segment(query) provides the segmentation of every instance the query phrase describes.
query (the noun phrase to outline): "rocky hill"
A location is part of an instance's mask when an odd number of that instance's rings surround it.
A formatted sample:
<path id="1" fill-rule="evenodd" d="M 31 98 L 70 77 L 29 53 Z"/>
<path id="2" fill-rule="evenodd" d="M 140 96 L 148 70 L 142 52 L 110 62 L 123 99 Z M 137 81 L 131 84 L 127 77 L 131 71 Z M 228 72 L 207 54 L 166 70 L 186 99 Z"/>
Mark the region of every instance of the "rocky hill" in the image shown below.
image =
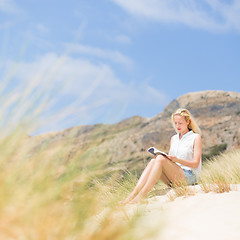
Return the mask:
<path id="1" fill-rule="evenodd" d="M 148 147 L 155 146 L 165 151 L 168 151 L 170 137 L 175 133 L 170 118 L 172 113 L 178 108 L 186 108 L 190 110 L 202 130 L 203 146 L 203 152 L 205 155 L 210 153 L 213 148 L 217 146 L 225 146 L 227 149 L 240 147 L 240 93 L 220 91 L 204 91 L 202 92 L 188 93 L 174 100 L 165 107 L 164 111 L 154 117 L 147 119 L 137 116 L 126 119 L 116 124 L 102 124 L 83 126 L 78 126 L 53 134 L 47 134 L 30 138 L 33 150 L 32 155 L 36 151 L 43 150 L 62 158 L 62 161 L 70 161 L 74 158 L 79 159 L 83 166 L 95 168 L 103 168 L 115 170 L 122 169 L 127 169 L 131 171 L 137 171 L 143 168 L 151 157 L 146 151 Z"/>

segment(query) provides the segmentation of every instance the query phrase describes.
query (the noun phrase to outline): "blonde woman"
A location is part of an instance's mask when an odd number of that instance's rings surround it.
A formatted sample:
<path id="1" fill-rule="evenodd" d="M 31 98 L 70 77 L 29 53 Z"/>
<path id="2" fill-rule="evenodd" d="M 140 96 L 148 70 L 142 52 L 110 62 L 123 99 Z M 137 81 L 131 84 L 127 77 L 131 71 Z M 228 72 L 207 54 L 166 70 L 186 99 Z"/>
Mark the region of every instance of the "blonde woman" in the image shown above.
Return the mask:
<path id="1" fill-rule="evenodd" d="M 201 162 L 202 146 L 202 142 L 200 134 L 200 130 L 195 121 L 190 113 L 187 109 L 179 109 L 174 113 L 172 115 L 172 122 L 177 134 L 171 138 L 169 155 L 166 157 L 159 155 L 150 161 L 140 177 L 136 186 L 133 191 L 122 204 L 131 203 L 136 203 L 146 196 L 147 194 L 153 187 L 159 179 L 169 186 L 181 184 L 186 184 L 191 185 L 196 184 L 199 178 L 201 170 Z"/>

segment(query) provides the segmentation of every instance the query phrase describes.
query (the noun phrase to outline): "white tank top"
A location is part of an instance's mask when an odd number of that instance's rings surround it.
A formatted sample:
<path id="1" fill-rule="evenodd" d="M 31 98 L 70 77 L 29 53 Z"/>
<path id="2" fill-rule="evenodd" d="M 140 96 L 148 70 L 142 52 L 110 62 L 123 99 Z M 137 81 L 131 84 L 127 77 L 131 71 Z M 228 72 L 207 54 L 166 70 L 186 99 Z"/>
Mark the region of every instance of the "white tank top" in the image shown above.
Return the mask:
<path id="1" fill-rule="evenodd" d="M 179 133 L 173 136 L 171 143 L 170 150 L 170 155 L 173 155 L 177 157 L 178 158 L 189 161 L 193 161 L 194 154 L 193 149 L 195 137 L 199 134 L 197 134 L 192 131 L 190 131 L 183 135 L 181 139 L 179 139 Z M 177 163 L 182 169 L 191 170 L 192 170 L 197 177 L 198 178 L 199 178 L 201 171 L 201 159 L 198 168 L 191 168 Z"/>

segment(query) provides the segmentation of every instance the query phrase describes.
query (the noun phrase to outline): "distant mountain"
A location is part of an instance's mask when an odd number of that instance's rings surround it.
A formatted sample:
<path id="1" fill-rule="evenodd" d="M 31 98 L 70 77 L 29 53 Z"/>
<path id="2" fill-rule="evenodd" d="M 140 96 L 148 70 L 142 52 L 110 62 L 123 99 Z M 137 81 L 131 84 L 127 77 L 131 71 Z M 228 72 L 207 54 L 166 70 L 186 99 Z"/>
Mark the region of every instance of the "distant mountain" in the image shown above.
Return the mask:
<path id="1" fill-rule="evenodd" d="M 84 126 L 77 126 L 60 132 L 33 137 L 29 139 L 32 146 L 32 155 L 36 151 L 44 150 L 49 152 L 49 154 L 56 154 L 64 161 L 71 161 L 74 157 L 81 162 L 81 166 L 96 168 L 104 168 L 113 170 L 126 169 L 133 171 L 140 171 L 151 157 L 146 151 L 148 147 L 155 146 L 164 151 L 168 151 L 170 138 L 175 133 L 170 118 L 172 113 L 178 108 L 187 108 L 194 116 L 202 131 L 203 145 L 203 153 L 207 156 L 213 149 L 217 150 L 218 145 L 228 149 L 240 147 L 240 93 L 235 92 L 215 91 L 204 91 L 186 94 L 172 101 L 165 107 L 164 111 L 149 119 L 138 116 L 134 116 L 115 124 L 100 124 Z"/>

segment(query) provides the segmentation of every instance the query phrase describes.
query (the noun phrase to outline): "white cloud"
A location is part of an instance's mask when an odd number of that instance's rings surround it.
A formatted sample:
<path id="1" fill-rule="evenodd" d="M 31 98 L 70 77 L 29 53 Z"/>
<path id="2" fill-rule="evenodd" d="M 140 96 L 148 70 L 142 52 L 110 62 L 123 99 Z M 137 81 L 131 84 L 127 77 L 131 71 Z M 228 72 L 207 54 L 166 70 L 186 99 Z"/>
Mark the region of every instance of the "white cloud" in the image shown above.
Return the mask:
<path id="1" fill-rule="evenodd" d="M 116 42 L 123 44 L 127 44 L 131 43 L 131 38 L 129 36 L 123 35 L 117 35 L 115 38 Z"/>
<path id="2" fill-rule="evenodd" d="M 17 6 L 13 0 L 0 0 L 0 11 L 9 13 L 14 14 L 22 12 L 22 9 L 21 11 L 20 7 Z"/>
<path id="3" fill-rule="evenodd" d="M 123 8 L 131 14 L 135 16 L 142 17 L 159 22 L 176 23 L 184 24 L 194 28 L 198 28 L 212 30 L 222 31 L 226 30 L 233 29 L 240 31 L 240 1 L 236 0 L 227 3 L 220 0 L 204 0 L 202 1 L 194 0 L 130 0 L 132 1 L 125 0 L 111 0 Z"/>
<path id="4" fill-rule="evenodd" d="M 49 28 L 47 27 L 43 24 L 39 23 L 40 24 L 36 24 L 36 26 L 35 26 L 37 31 L 42 34 L 46 34 L 50 32 Z"/>
<path id="5" fill-rule="evenodd" d="M 107 49 L 103 49 L 95 47 L 83 45 L 81 44 L 74 44 L 68 43 L 70 44 L 66 44 L 67 50 L 67 52 L 71 53 L 75 53 L 88 55 L 100 58 L 100 59 L 104 59 L 109 60 L 112 62 L 118 63 L 122 65 L 127 69 L 132 69 L 134 64 L 133 65 L 133 61 L 128 57 L 121 53 L 122 52 Z"/>
<path id="6" fill-rule="evenodd" d="M 13 123 L 23 119 L 28 113 L 32 116 L 38 113 L 43 123 L 42 132 L 57 130 L 79 124 L 101 123 L 110 123 L 119 121 L 128 116 L 139 114 L 136 110 L 146 107 L 157 108 L 163 107 L 166 103 L 166 99 L 165 95 L 145 83 L 125 83 L 116 77 L 113 70 L 107 65 L 101 64 L 97 65 L 83 59 L 76 59 L 66 56 L 58 56 L 52 53 L 49 53 L 32 62 L 24 62 L 20 63 L 8 61 L 5 65 L 5 70 L 1 69 L 4 73 L 0 88 L 1 103 L 0 116 L 5 117 L 9 115 L 9 121 Z M 5 90 L 11 88 L 11 92 L 6 95 Z M 10 117 L 14 115 L 14 118 Z"/>

